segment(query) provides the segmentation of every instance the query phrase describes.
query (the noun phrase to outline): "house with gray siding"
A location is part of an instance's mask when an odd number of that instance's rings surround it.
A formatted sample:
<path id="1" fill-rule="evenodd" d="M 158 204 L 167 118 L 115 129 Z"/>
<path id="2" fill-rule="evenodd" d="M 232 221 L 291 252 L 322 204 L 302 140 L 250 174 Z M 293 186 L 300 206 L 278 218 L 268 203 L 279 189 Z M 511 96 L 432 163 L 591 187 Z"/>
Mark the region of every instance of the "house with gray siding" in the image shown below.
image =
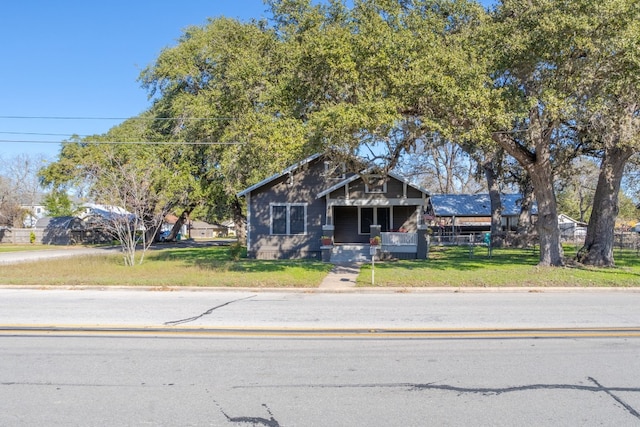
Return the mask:
<path id="1" fill-rule="evenodd" d="M 315 258 L 333 262 L 371 259 L 369 255 L 377 256 L 384 255 L 402 258 L 420 258 L 426 227 L 422 218 L 429 199 L 428 192 L 394 173 L 390 173 L 385 176 L 349 173 L 320 154 L 316 154 L 242 191 L 238 195 L 246 198 L 247 210 L 247 250 L 250 257 L 263 259 Z M 371 240 L 375 236 L 380 236 L 380 244 Z"/>

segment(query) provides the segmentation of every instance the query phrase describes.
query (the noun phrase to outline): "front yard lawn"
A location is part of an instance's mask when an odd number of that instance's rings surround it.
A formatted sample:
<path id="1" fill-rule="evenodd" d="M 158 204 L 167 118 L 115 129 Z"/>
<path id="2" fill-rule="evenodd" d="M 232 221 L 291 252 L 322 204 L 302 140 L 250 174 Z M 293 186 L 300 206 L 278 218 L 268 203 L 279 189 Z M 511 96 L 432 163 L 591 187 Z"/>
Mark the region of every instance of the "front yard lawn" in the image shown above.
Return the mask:
<path id="1" fill-rule="evenodd" d="M 210 247 L 170 248 L 147 252 L 144 264 L 131 267 L 124 266 L 121 255 L 96 255 L 0 266 L 0 285 L 73 286 L 148 286 L 160 289 L 185 286 L 204 287 L 227 287 L 282 288 L 291 287 L 316 288 L 333 265 L 311 260 L 258 260 L 242 258 L 238 261 L 231 261 L 227 246 Z M 490 259 L 487 255 L 487 248 L 477 247 L 471 255 L 468 247 L 433 247 L 428 260 L 395 261 L 375 262 L 375 287 L 382 287 L 586 287 L 640 287 L 640 257 L 636 251 L 615 251 L 616 266 L 612 268 L 590 268 L 571 263 L 562 268 L 541 268 L 537 266 L 539 253 L 533 250 L 507 249 L 494 250 Z M 359 287 L 371 287 L 371 263 L 363 264 L 357 283 Z M 575 248 L 566 248 L 565 253 L 569 258 L 575 253 Z"/>
<path id="2" fill-rule="evenodd" d="M 529 249 L 494 249 L 489 259 L 487 248 L 477 246 L 471 255 L 468 247 L 458 247 L 437 247 L 431 251 L 429 260 L 420 260 L 379 262 L 375 264 L 375 286 L 408 287 L 576 287 L 623 287 L 640 286 L 640 257 L 635 250 L 615 251 L 616 268 L 602 268 L 586 267 L 568 261 L 567 267 L 553 268 L 538 268 L 539 252 Z M 371 286 L 371 264 L 365 264 L 362 269 L 356 284 L 363 287 Z M 567 247 L 564 253 L 569 258 L 575 253 L 575 248 Z"/>
<path id="3" fill-rule="evenodd" d="M 319 261 L 296 260 L 288 261 L 269 261 L 241 259 L 237 261 L 230 261 L 228 247 L 216 246 L 212 247 L 167 249 L 148 252 L 143 263 L 132 267 L 124 266 L 121 255 L 86 256 L 12 265 L 0 266 L 0 284 L 9 285 L 29 285 L 48 286 L 53 285 L 76 286 L 149 286 L 161 288 L 174 286 L 221 287 L 317 287 L 332 267 Z"/>

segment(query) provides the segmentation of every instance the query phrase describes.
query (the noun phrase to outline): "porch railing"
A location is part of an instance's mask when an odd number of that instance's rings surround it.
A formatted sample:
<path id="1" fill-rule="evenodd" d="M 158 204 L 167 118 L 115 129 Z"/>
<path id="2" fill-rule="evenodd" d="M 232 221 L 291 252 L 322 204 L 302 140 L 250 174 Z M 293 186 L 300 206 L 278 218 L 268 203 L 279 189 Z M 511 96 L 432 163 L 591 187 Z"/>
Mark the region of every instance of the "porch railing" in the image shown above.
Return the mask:
<path id="1" fill-rule="evenodd" d="M 417 233 L 395 232 L 381 232 L 381 244 L 384 246 L 402 246 L 417 245 Z"/>

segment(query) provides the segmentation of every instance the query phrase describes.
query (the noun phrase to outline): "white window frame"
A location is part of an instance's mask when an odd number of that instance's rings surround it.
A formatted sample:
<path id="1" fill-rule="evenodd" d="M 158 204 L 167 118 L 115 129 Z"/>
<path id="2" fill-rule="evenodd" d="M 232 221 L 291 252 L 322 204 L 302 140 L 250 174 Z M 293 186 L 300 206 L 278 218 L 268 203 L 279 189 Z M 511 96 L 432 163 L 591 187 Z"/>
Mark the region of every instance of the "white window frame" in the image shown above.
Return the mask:
<path id="1" fill-rule="evenodd" d="M 358 235 L 370 235 L 370 233 L 361 233 L 362 227 L 362 219 L 361 210 L 364 208 L 373 208 L 373 225 L 380 225 L 378 221 L 378 209 L 387 208 L 389 209 L 389 220 L 390 222 L 389 227 L 392 228 L 394 223 L 393 221 L 394 211 L 393 206 L 389 205 L 390 206 L 358 206 Z"/>
<path id="2" fill-rule="evenodd" d="M 367 184 L 365 180 L 365 193 L 372 194 L 385 194 L 387 191 L 387 181 L 384 176 L 380 175 L 371 175 L 371 178 L 380 179 L 384 179 L 381 190 L 379 190 L 377 186 L 373 188 L 369 188 L 368 182 Z"/>
<path id="3" fill-rule="evenodd" d="M 270 235 L 286 236 L 289 235 L 307 235 L 307 209 L 308 203 L 270 203 Z M 303 212 L 304 220 L 304 229 L 302 233 L 291 234 L 291 207 L 300 207 L 300 206 L 304 208 L 304 214 Z M 284 234 L 278 233 L 274 233 L 273 224 L 274 217 L 273 212 L 274 207 L 282 207 L 286 207 L 285 219 L 286 223 L 286 231 Z"/>
<path id="4" fill-rule="evenodd" d="M 332 167 L 332 162 L 328 161 L 324 161 L 324 174 L 327 179 L 337 180 L 341 180 L 345 179 L 346 175 L 346 164 L 342 161 L 336 168 Z M 342 173 L 337 175 L 332 175 L 331 171 L 332 172 L 336 172 L 340 169 Z"/>

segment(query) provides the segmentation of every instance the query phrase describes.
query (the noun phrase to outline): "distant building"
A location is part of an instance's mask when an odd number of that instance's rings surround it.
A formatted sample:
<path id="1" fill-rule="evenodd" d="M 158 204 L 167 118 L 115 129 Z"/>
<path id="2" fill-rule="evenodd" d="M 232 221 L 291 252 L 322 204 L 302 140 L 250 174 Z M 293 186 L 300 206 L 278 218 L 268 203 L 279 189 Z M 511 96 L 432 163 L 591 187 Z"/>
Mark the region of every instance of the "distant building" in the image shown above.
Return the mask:
<path id="1" fill-rule="evenodd" d="M 36 222 L 41 218 L 46 217 L 46 209 L 43 203 L 43 195 L 36 195 L 31 201 L 24 200 L 20 203 L 20 207 L 25 213 L 23 220 L 23 227 L 28 228 L 32 228 L 36 226 Z"/>
<path id="2" fill-rule="evenodd" d="M 491 222 L 491 204 L 489 194 L 459 194 L 431 195 L 430 204 L 427 210 L 426 219 L 433 225 L 452 228 L 464 232 L 490 231 Z M 522 196 L 518 194 L 501 194 L 502 208 L 502 224 L 505 230 L 516 230 L 521 209 Z M 537 206 L 535 202 L 530 211 L 531 216 L 537 216 Z"/>
<path id="3" fill-rule="evenodd" d="M 558 217 L 558 220 L 561 236 L 564 239 L 570 239 L 583 238 L 586 236 L 587 228 L 587 223 L 580 221 L 574 219 L 564 214 L 560 214 Z"/>

